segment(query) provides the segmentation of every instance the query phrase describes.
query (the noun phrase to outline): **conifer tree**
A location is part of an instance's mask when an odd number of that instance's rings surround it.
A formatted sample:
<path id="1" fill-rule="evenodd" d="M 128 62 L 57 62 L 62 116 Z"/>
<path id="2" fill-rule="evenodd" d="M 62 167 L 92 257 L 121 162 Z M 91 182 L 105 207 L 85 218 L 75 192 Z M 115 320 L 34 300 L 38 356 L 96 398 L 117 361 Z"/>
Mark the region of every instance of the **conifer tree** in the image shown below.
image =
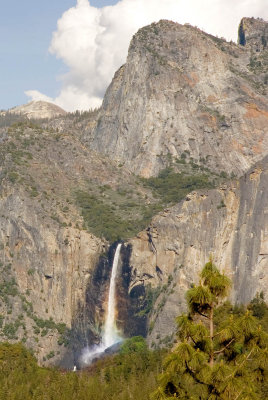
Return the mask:
<path id="1" fill-rule="evenodd" d="M 214 319 L 215 311 L 219 313 L 220 305 L 230 290 L 231 283 L 227 276 L 220 273 L 211 260 L 204 267 L 200 275 L 200 284 L 187 291 L 187 299 L 189 310 L 189 315 L 183 315 L 177 318 L 179 343 L 175 350 L 166 358 L 164 365 L 164 371 L 159 380 L 160 385 L 151 398 L 155 400 L 179 398 L 185 400 L 253 400 L 261 399 L 260 388 L 267 372 L 268 352 L 268 336 L 261 328 L 258 321 L 249 311 L 239 314 L 232 313 L 226 316 L 222 315 L 220 322 L 216 324 Z"/>

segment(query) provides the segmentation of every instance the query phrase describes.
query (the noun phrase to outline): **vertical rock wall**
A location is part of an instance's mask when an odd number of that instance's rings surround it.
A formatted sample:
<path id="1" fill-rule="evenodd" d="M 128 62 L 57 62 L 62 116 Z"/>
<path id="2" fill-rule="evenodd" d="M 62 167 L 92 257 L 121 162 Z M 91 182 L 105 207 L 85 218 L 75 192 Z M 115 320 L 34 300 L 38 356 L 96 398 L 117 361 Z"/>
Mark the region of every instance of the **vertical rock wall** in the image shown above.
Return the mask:
<path id="1" fill-rule="evenodd" d="M 267 276 L 268 262 L 267 232 L 268 228 L 267 206 L 268 190 L 268 167 L 266 159 L 238 181 L 214 190 L 194 192 L 187 196 L 185 200 L 155 217 L 148 231 L 141 232 L 138 236 L 130 241 L 133 250 L 130 261 L 132 268 L 132 287 L 143 285 L 158 288 L 160 293 L 157 297 L 148 327 L 150 335 L 150 342 L 158 342 L 173 333 L 175 328 L 175 316 L 186 310 L 185 293 L 192 283 L 198 284 L 200 271 L 211 255 L 215 264 L 233 280 L 233 289 L 231 295 L 231 301 L 239 303 L 248 303 L 257 292 L 263 291 L 267 300 L 268 274 Z"/>
<path id="2" fill-rule="evenodd" d="M 6 339 L 15 340 L 23 340 L 27 346 L 34 349 L 39 362 L 45 362 L 49 352 L 51 357 L 46 361 L 54 363 L 58 363 L 65 353 L 69 351 L 63 344 L 58 345 L 59 333 L 55 327 L 64 324 L 68 330 L 73 329 L 73 321 L 79 309 L 79 305 L 85 303 L 87 285 L 103 248 L 103 242 L 87 232 L 70 227 L 60 227 L 58 223 L 47 217 L 43 218 L 40 212 L 29 199 L 21 194 L 12 192 L 3 193 L 0 202 L 0 232 L 1 290 L 0 313 L 4 319 L 4 326 L 18 325 L 17 331 L 12 334 L 7 331 Z M 52 321 L 52 323 L 44 322 L 44 326 L 40 329 L 41 321 Z"/>

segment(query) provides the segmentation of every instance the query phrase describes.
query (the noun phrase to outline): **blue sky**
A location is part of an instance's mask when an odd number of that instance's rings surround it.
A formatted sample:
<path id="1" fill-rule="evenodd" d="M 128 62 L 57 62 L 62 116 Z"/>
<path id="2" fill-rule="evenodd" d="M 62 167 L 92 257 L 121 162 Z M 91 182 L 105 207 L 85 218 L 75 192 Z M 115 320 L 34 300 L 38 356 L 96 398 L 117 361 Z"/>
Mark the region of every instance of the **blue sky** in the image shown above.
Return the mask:
<path id="1" fill-rule="evenodd" d="M 57 25 L 57 21 L 61 16 L 63 12 L 76 5 L 76 0 L 11 0 L 5 1 L 1 0 L 0 25 L 0 109 L 5 109 L 25 103 L 29 100 L 23 92 L 31 88 L 35 88 L 43 92 L 52 97 L 56 96 L 60 87 L 60 82 L 55 78 L 66 71 L 64 64 L 54 56 L 49 54 L 48 50 L 51 40 L 52 32 L 56 30 Z M 90 4 L 96 7 L 115 4 L 117 0 L 91 0 Z"/>

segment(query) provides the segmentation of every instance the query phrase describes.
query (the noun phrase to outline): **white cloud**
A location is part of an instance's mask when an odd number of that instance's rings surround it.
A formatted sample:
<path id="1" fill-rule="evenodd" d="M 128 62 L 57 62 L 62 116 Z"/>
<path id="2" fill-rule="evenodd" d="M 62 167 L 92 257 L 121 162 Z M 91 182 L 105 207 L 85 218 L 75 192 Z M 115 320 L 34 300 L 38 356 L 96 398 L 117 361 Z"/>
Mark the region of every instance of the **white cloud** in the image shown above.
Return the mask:
<path id="1" fill-rule="evenodd" d="M 40 100 L 42 101 L 53 102 L 53 99 L 51 97 L 47 96 L 36 90 L 29 90 L 24 93 L 34 101 L 38 101 Z"/>
<path id="2" fill-rule="evenodd" d="M 162 19 L 169 19 L 181 23 L 189 23 L 202 29 L 209 33 L 231 40 L 236 41 L 237 37 L 237 29 L 241 18 L 245 16 L 249 17 L 253 16 L 268 19 L 267 0 L 146 0 L 121 0 L 115 5 L 99 9 L 91 6 L 89 0 L 77 0 L 77 5 L 64 13 L 58 22 L 57 31 L 53 33 L 50 52 L 63 61 L 69 69 L 68 73 L 62 77 L 62 90 L 57 98 L 49 99 L 68 111 L 99 106 L 105 91 L 112 78 L 114 73 L 125 61 L 130 40 L 133 35 L 140 27 Z M 27 91 L 26 94 L 35 99 L 43 95 L 36 91 Z"/>

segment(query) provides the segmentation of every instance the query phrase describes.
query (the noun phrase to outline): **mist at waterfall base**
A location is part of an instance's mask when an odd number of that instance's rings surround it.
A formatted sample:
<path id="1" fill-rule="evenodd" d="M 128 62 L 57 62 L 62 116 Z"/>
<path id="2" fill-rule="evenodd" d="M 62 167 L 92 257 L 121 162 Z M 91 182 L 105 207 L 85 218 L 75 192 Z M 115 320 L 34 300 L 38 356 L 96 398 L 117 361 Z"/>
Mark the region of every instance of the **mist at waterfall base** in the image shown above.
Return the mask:
<path id="1" fill-rule="evenodd" d="M 94 359 L 98 358 L 109 349 L 111 349 L 124 340 L 116 326 L 116 278 L 117 276 L 120 252 L 122 244 L 120 242 L 117 246 L 114 257 L 113 262 L 109 288 L 109 292 L 107 310 L 104 324 L 101 336 L 101 341 L 99 345 L 96 345 L 83 349 L 82 354 L 80 360 L 83 365 L 90 365 Z"/>

